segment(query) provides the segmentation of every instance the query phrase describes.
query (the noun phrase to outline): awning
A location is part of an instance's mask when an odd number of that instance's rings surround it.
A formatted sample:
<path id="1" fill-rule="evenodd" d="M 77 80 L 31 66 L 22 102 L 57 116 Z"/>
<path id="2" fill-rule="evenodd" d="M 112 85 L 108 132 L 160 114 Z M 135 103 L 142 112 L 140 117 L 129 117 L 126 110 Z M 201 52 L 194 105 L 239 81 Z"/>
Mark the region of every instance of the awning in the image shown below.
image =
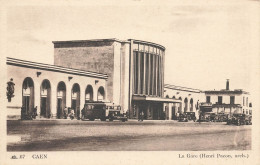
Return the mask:
<path id="1" fill-rule="evenodd" d="M 171 98 L 167 98 L 155 97 L 144 95 L 133 95 L 132 98 L 132 100 L 137 101 L 150 101 L 157 102 L 172 103 L 181 103 L 181 100 Z"/>
<path id="2" fill-rule="evenodd" d="M 239 104 L 213 104 L 212 107 L 215 108 L 241 108 L 243 107 Z"/>

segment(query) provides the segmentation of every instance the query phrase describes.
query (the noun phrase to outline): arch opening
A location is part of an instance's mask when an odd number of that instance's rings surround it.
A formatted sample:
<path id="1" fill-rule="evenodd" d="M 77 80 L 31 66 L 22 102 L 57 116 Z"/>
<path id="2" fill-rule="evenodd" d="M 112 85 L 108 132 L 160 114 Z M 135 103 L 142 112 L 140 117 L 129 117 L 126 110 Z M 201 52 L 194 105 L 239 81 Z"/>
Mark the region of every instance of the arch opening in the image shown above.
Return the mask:
<path id="1" fill-rule="evenodd" d="M 188 108 L 188 99 L 186 97 L 184 100 L 184 112 L 187 112 Z"/>
<path id="2" fill-rule="evenodd" d="M 72 88 L 71 97 L 71 109 L 74 110 L 75 116 L 78 116 L 80 112 L 80 88 L 79 84 L 75 83 Z"/>
<path id="3" fill-rule="evenodd" d="M 182 103 L 183 102 L 179 103 L 178 109 L 178 113 L 182 113 Z M 179 99 L 180 100 L 182 101 L 182 98 L 180 96 Z"/>
<path id="4" fill-rule="evenodd" d="M 190 102 L 190 112 L 193 112 L 193 99 L 191 97 Z"/>
<path id="5" fill-rule="evenodd" d="M 90 85 L 88 85 L 85 91 L 85 102 L 89 102 L 93 101 L 93 87 Z"/>
<path id="6" fill-rule="evenodd" d="M 101 88 L 100 86 L 98 90 L 97 101 L 101 101 L 105 100 L 105 92 L 104 87 L 101 86 Z"/>
<path id="7" fill-rule="evenodd" d="M 22 89 L 22 107 L 23 107 L 26 114 L 28 113 L 32 113 L 34 108 L 34 83 L 32 79 L 33 78 L 27 77 L 26 77 L 23 82 Z"/>
<path id="8" fill-rule="evenodd" d="M 44 80 L 43 81 L 41 85 L 40 98 L 41 96 L 40 103 L 41 101 L 40 115 L 41 117 L 50 118 L 51 116 L 51 88 L 50 81 L 46 79 Z"/>
<path id="9" fill-rule="evenodd" d="M 58 83 L 57 90 L 57 118 L 59 119 L 64 117 L 64 113 L 63 110 L 65 109 L 66 105 L 66 86 L 64 82 L 62 81 Z"/>

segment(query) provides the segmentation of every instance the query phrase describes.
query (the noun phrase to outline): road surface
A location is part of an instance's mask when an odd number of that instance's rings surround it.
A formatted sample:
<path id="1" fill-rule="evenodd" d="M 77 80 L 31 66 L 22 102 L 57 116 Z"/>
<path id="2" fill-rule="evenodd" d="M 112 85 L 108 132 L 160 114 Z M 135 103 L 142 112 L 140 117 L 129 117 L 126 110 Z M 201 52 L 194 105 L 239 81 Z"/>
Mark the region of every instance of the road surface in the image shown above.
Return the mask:
<path id="1" fill-rule="evenodd" d="M 115 121 L 113 122 L 89 121 L 65 120 L 45 120 L 23 121 L 7 121 L 7 131 L 8 139 L 7 150 L 10 151 L 204 151 L 227 150 L 251 150 L 251 126 L 241 126 L 227 125 L 224 123 L 200 123 L 194 122 L 182 123 L 174 121 L 147 121 L 139 122 L 134 120 L 126 122 Z M 13 141 L 12 139 L 17 139 Z"/>

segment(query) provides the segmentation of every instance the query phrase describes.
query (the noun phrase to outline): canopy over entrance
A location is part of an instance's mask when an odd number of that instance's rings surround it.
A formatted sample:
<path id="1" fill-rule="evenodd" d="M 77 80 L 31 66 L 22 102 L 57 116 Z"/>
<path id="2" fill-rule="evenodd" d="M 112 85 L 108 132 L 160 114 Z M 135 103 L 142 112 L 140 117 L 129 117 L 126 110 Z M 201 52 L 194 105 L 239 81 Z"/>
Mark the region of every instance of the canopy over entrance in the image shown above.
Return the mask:
<path id="1" fill-rule="evenodd" d="M 172 98 L 167 98 L 153 97 L 145 95 L 133 95 L 132 99 L 134 100 L 132 101 L 151 101 L 156 102 L 171 103 L 181 103 L 181 100 Z"/>

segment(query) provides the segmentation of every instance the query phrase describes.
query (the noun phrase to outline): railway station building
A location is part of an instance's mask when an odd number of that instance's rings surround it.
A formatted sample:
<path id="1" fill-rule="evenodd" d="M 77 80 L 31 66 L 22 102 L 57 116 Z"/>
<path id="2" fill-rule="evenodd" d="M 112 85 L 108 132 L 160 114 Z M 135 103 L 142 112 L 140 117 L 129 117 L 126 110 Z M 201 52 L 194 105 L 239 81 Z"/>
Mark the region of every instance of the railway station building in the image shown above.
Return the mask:
<path id="1" fill-rule="evenodd" d="M 37 107 L 38 118 L 63 118 L 63 111 L 65 107 L 70 107 L 75 110 L 83 108 L 86 101 L 106 101 L 106 85 L 108 76 L 105 74 L 95 72 L 91 72 L 59 66 L 40 63 L 12 58 L 7 58 L 6 64 L 7 64 L 7 114 L 8 119 L 20 119 L 21 115 L 21 107 L 23 106 L 27 112 L 32 112 L 35 107 Z"/>
<path id="2" fill-rule="evenodd" d="M 164 104 L 169 103 L 179 103 L 181 100 L 174 98 L 166 98 L 164 95 L 164 72 L 165 50 L 165 46 L 150 42 L 131 39 L 127 40 L 109 39 L 102 39 L 98 40 L 87 40 L 65 41 L 53 41 L 54 47 L 54 64 L 60 66 L 103 73 L 108 75 L 107 84 L 106 83 L 107 100 L 116 105 L 120 105 L 123 111 L 129 114 L 129 118 L 135 119 L 139 117 L 140 113 L 144 112 L 144 119 L 149 119 L 158 120 L 166 118 L 165 113 Z"/>
<path id="3" fill-rule="evenodd" d="M 197 119 L 199 116 L 200 111 L 199 106 L 201 102 L 205 102 L 205 94 L 202 90 L 198 89 L 191 88 L 173 85 L 169 84 L 165 84 L 164 87 L 164 89 L 165 97 L 168 98 L 178 99 L 180 101 L 178 102 L 170 103 L 166 103 L 164 108 L 165 108 L 166 115 L 166 119 L 171 120 L 176 120 L 179 113 L 180 114 L 186 112 L 195 112 L 195 115 Z"/>
<path id="4" fill-rule="evenodd" d="M 7 58 L 7 79 L 8 89 L 7 93 L 8 101 L 7 105 L 8 116 L 15 117 L 20 116 L 21 108 L 23 105 L 28 111 L 32 111 L 36 105 L 41 117 L 46 118 L 50 117 L 62 118 L 64 107 L 70 107 L 75 110 L 82 109 L 86 101 L 105 102 L 117 106 L 121 106 L 122 113 L 127 113 L 130 119 L 137 119 L 142 112 L 144 119 L 159 120 L 172 120 L 177 119 L 177 115 L 184 112 L 195 112 L 197 118 L 200 110 L 217 111 L 238 110 L 244 113 L 252 113 L 252 104 L 249 100 L 248 93 L 241 90 L 202 91 L 198 89 L 184 87 L 168 84 L 164 84 L 164 75 L 165 47 L 155 43 L 133 39 L 123 40 L 113 39 L 80 40 L 64 41 L 53 41 L 54 51 L 54 65 L 40 63 L 12 58 Z M 230 104 L 222 102 L 216 101 L 216 96 L 219 100 L 221 94 L 223 101 L 230 97 Z"/>

